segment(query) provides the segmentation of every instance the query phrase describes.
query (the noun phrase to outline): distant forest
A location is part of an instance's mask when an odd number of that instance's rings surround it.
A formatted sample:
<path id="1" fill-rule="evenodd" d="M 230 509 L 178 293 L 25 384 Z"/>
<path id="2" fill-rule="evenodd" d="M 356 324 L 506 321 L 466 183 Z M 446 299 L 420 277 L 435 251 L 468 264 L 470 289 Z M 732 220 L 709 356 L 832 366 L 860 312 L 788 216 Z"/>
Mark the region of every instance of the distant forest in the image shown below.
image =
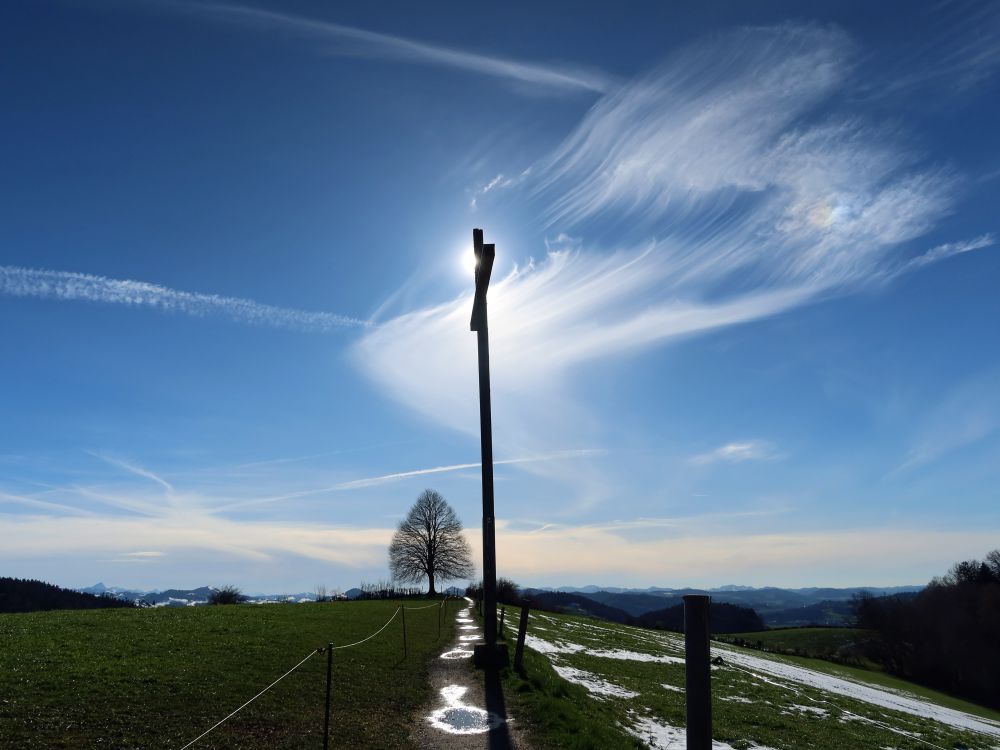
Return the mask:
<path id="1" fill-rule="evenodd" d="M 861 595 L 854 601 L 858 627 L 874 630 L 878 636 L 869 643 L 867 657 L 881 664 L 889 673 L 995 708 L 1000 708 L 1000 548 L 989 553 L 984 561 L 971 560 L 955 564 L 947 574 L 932 581 L 928 587 L 914 597 L 876 597 Z"/>
<path id="2" fill-rule="evenodd" d="M 133 603 L 110 596 L 101 596 L 78 592 L 40 581 L 5 577 L 0 577 L 0 613 L 11 613 L 66 609 L 95 609 L 133 607 Z"/>

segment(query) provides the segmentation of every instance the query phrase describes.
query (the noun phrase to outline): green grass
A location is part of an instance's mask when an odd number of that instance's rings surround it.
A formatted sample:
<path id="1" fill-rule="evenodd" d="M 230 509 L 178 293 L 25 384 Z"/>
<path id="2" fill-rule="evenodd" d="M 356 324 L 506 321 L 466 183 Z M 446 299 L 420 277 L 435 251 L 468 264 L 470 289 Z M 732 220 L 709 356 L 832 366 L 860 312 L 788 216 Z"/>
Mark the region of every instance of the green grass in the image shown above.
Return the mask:
<path id="1" fill-rule="evenodd" d="M 760 632 L 728 634 L 723 636 L 717 636 L 718 640 L 730 642 L 741 638 L 749 644 L 759 644 L 766 649 L 783 652 L 800 651 L 821 659 L 823 654 L 832 654 L 861 642 L 871 636 L 871 631 L 855 628 L 803 627 L 776 629 Z"/>
<path id="2" fill-rule="evenodd" d="M 927 750 L 928 743 L 945 748 L 979 748 L 996 746 L 997 741 L 975 732 L 950 727 L 925 716 L 901 712 L 780 677 L 761 679 L 751 671 L 729 662 L 713 669 L 713 736 L 737 750 L 760 746 L 782 750 L 809 748 L 816 750 L 875 750 L 888 747 L 904 750 Z M 561 653 L 549 655 L 533 654 L 533 659 L 582 670 L 591 678 L 636 693 L 632 698 L 590 695 L 573 697 L 584 724 L 590 719 L 609 728 L 638 728 L 644 718 L 664 727 L 683 728 L 685 720 L 683 637 L 676 634 L 638 629 L 580 617 L 533 612 L 529 632 L 551 644 L 564 646 Z M 996 713 L 867 670 L 842 667 L 818 660 L 763 654 L 751 650 L 731 648 L 766 660 L 799 665 L 830 674 L 914 694 L 933 702 L 996 720 Z M 584 747 L 624 747 L 620 738 L 617 745 L 602 741 Z M 553 694 L 557 687 L 543 687 L 544 694 Z M 656 660 L 644 661 L 636 658 L 640 653 Z M 548 708 L 540 701 L 542 718 Z M 560 746 L 561 736 L 549 746 Z M 645 732 L 642 739 L 653 740 Z"/>
<path id="3" fill-rule="evenodd" d="M 865 644 L 873 635 L 870 631 L 856 628 L 808 627 L 785 628 L 759 632 L 730 634 L 715 636 L 719 641 L 777 653 L 828 660 L 840 664 L 845 664 L 880 671 L 882 667 L 865 656 Z"/>
<path id="4" fill-rule="evenodd" d="M 69 611 L 0 615 L 0 747 L 37 748 L 180 748 L 259 691 L 319 646 L 354 642 L 376 631 L 391 616 L 399 602 L 373 601 L 312 604 Z M 427 662 L 452 635 L 457 602 L 451 602 L 441 638 L 437 639 L 437 609 L 407 612 L 409 656 L 404 661 L 399 617 L 382 634 L 363 646 L 333 652 L 332 745 L 339 747 L 406 747 L 412 713 L 428 698 Z M 193 747 L 198 748 L 315 748 L 321 745 L 326 654 L 315 656 L 268 693 Z"/>
<path id="5" fill-rule="evenodd" d="M 527 724 L 534 748 L 567 748 L 571 750 L 636 750 L 644 745 L 617 727 L 617 714 L 613 709 L 592 701 L 583 687 L 569 683 L 558 675 L 545 657 L 525 648 L 523 674 L 518 674 L 511 666 L 502 671 L 501 678 L 505 697 L 514 720 Z M 504 628 L 512 662 L 516 641 L 516 629 Z M 516 612 L 516 608 L 508 608 L 508 614 Z"/>

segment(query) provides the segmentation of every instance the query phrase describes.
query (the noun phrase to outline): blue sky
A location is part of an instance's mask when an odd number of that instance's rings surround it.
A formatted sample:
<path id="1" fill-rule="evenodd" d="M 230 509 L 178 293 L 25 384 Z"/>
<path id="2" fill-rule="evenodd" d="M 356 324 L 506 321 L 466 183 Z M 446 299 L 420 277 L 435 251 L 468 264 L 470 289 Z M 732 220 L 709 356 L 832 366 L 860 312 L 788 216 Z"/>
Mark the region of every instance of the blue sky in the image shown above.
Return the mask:
<path id="1" fill-rule="evenodd" d="M 471 229 L 481 226 L 498 251 L 490 297 L 499 571 L 527 585 L 883 585 L 924 582 L 957 559 L 982 555 L 1000 541 L 1000 352 L 996 206 L 1000 176 L 1000 8 L 990 3 L 635 3 L 624 13 L 605 4 L 405 4 L 38 1 L 5 3 L 0 10 L 2 137 L 0 144 L 0 525 L 0 572 L 70 585 L 185 586 L 234 583 L 255 592 L 350 586 L 387 576 L 386 545 L 396 522 L 424 487 L 437 488 L 458 510 L 478 554 L 479 494 L 475 334 L 469 332 Z"/>

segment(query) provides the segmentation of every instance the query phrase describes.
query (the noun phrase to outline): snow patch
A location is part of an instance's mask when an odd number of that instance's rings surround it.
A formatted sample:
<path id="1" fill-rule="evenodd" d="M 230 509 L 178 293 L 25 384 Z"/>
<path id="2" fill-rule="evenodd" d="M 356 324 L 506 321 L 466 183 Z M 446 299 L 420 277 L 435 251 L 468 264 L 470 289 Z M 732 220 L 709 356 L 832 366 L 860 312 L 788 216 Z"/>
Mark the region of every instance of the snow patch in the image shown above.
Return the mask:
<path id="1" fill-rule="evenodd" d="M 639 694 L 608 682 L 593 673 L 571 667 L 553 664 L 553 668 L 560 676 L 568 681 L 585 687 L 590 694 L 601 696 L 609 696 L 629 699 L 638 696 Z"/>
<path id="2" fill-rule="evenodd" d="M 651 717 L 641 717 L 631 713 L 630 717 L 634 723 L 631 727 L 625 727 L 630 734 L 645 742 L 654 750 L 687 750 L 686 729 L 662 723 Z M 735 750 L 732 745 L 713 739 L 712 744 L 712 750 Z M 753 750 L 773 750 L 775 749 L 759 745 L 752 745 Z"/>
<path id="3" fill-rule="evenodd" d="M 664 655 L 656 655 L 621 649 L 615 649 L 611 650 L 587 650 L 588 655 L 612 659 L 625 660 L 644 662 L 667 663 L 673 663 L 684 664 L 685 660 L 682 658 Z"/>
<path id="4" fill-rule="evenodd" d="M 934 704 L 900 692 L 888 690 L 786 663 L 726 649 L 715 649 L 725 652 L 727 661 L 755 671 L 752 675 L 756 678 L 796 692 L 795 688 L 769 679 L 758 673 L 763 672 L 769 675 L 873 705 L 926 719 L 931 719 L 952 727 L 974 731 L 994 737 L 1000 737 L 1000 722 L 975 716 L 961 711 Z"/>

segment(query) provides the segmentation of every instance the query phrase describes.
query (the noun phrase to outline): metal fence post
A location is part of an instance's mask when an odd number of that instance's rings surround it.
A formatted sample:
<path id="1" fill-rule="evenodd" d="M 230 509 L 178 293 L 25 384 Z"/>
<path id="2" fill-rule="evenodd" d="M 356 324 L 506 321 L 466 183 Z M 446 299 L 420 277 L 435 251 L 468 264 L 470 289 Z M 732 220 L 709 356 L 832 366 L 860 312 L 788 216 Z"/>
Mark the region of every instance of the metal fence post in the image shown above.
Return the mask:
<path id="1" fill-rule="evenodd" d="M 325 709 L 324 733 L 323 744 L 324 750 L 328 750 L 329 742 L 331 699 L 332 660 L 333 644 L 328 642 L 327 651 L 326 690 Z"/>
<path id="2" fill-rule="evenodd" d="M 525 636 L 528 622 L 529 610 L 528 606 L 522 606 L 519 624 L 514 663 L 515 669 L 520 673 L 523 669 L 523 653 Z"/>
<path id="3" fill-rule="evenodd" d="M 710 663 L 709 630 L 710 596 L 701 595 L 688 595 L 683 597 L 684 606 L 686 700 L 687 750 L 711 750 L 712 739 Z"/>

